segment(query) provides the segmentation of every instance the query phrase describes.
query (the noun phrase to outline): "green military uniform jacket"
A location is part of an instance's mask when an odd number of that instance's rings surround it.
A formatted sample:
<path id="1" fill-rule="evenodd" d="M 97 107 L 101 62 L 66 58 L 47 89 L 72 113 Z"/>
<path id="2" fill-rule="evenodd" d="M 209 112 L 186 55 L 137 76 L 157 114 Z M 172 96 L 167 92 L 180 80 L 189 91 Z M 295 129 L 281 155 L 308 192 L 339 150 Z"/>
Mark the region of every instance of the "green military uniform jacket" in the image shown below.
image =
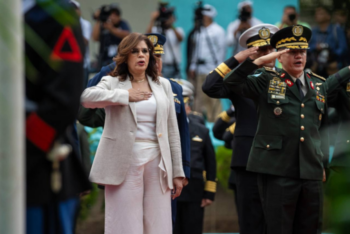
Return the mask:
<path id="1" fill-rule="evenodd" d="M 336 138 L 335 148 L 332 160 L 329 167 L 350 167 L 350 165 L 348 164 L 350 156 L 350 80 L 345 81 L 340 87 L 330 94 L 329 99 L 329 105 L 335 108 L 340 119 L 340 121 L 338 129 L 337 136 L 331 136 Z"/>
<path id="2" fill-rule="evenodd" d="M 298 88 L 291 77 L 283 70 L 278 73 L 271 69 L 265 68 L 257 69 L 258 67 L 253 63 L 249 61 L 245 61 L 241 66 L 227 75 L 225 81 L 226 85 L 234 92 L 246 97 L 253 99 L 256 103 L 258 115 L 258 126 L 248 160 L 247 170 L 261 173 L 287 177 L 314 180 L 322 180 L 323 176 L 323 162 L 326 166 L 328 162 L 329 149 L 327 124 L 327 92 L 334 90 L 343 82 L 350 77 L 350 72 L 348 68 L 343 69 L 325 81 L 325 79 L 312 73 L 305 73 L 305 79 L 308 91 L 303 100 L 301 99 Z M 254 75 L 249 75 L 255 69 L 256 71 Z"/>

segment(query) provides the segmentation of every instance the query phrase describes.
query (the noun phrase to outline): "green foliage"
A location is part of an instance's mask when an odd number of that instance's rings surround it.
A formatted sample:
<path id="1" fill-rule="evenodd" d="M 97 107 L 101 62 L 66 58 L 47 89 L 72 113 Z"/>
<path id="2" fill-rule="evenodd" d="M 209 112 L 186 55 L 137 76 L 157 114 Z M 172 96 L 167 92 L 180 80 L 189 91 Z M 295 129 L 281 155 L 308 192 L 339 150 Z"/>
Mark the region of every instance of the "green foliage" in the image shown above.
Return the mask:
<path id="1" fill-rule="evenodd" d="M 217 172 L 217 177 L 218 181 L 221 185 L 223 188 L 228 189 L 228 183 L 231 169 L 230 168 L 231 161 L 232 151 L 231 149 L 228 149 L 223 146 L 218 146 L 216 152 Z"/>
<path id="2" fill-rule="evenodd" d="M 82 221 L 86 220 L 88 217 L 90 213 L 90 211 L 93 206 L 97 201 L 97 200 L 99 193 L 100 190 L 98 188 L 96 184 L 92 184 L 92 189 L 90 193 L 81 198 L 80 210 L 79 215 L 79 220 Z"/>

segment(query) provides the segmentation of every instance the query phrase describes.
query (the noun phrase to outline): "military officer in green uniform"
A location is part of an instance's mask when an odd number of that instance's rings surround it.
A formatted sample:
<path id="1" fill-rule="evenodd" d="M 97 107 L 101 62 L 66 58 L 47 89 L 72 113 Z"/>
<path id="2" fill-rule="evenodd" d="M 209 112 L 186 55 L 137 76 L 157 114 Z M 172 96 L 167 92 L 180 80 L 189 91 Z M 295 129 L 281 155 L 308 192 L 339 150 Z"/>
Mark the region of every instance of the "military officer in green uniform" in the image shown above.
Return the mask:
<path id="1" fill-rule="evenodd" d="M 277 51 L 257 59 L 252 62 L 247 60 L 235 70 L 227 75 L 224 83 L 234 92 L 246 97 L 253 99 L 257 106 L 258 118 L 258 125 L 257 130 L 248 159 L 247 170 L 258 173 L 258 184 L 267 226 L 267 234 L 312 234 L 321 233 L 322 227 L 322 182 L 325 178 L 324 167 L 327 167 L 329 150 L 327 124 L 327 93 L 331 93 L 342 83 L 350 78 L 350 68 L 346 67 L 326 80 L 312 73 L 306 73 L 304 69 L 306 61 L 306 52 L 311 35 L 311 30 L 300 25 L 283 28 L 271 37 L 271 44 Z M 282 64 L 283 69 L 279 72 L 267 68 L 256 69 L 276 59 Z M 255 70 L 254 75 L 248 75 Z"/>

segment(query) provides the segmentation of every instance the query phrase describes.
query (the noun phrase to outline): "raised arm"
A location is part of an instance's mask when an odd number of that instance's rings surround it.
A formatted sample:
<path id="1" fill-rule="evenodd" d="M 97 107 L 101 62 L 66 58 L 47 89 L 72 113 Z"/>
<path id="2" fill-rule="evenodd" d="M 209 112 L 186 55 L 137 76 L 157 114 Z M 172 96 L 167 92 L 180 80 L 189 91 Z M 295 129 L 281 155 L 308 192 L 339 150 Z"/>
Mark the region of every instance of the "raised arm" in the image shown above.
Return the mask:
<path id="1" fill-rule="evenodd" d="M 226 75 L 239 65 L 242 62 L 252 55 L 255 54 L 258 48 L 254 47 L 240 52 L 233 57 L 229 58 L 229 59 L 222 63 L 206 77 L 206 79 L 203 84 L 202 87 L 203 92 L 212 98 L 229 98 L 230 94 L 232 91 L 224 84 L 223 79 Z"/>
<path id="2" fill-rule="evenodd" d="M 327 94 L 330 94 L 336 90 L 340 85 L 349 80 L 350 80 L 350 66 L 349 66 L 342 69 L 333 75 L 327 78 L 325 82 L 325 83 L 327 90 Z"/>

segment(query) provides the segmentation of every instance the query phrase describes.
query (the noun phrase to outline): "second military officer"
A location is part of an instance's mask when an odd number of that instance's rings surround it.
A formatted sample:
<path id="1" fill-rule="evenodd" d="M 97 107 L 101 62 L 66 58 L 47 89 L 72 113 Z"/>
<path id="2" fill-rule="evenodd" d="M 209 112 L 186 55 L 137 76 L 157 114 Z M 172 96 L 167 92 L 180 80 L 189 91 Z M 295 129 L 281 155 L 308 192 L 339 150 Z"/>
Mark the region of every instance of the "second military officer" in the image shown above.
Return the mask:
<path id="1" fill-rule="evenodd" d="M 322 229 L 322 180 L 325 180 L 324 169 L 327 165 L 329 148 L 327 126 L 327 104 L 327 98 L 326 94 L 331 92 L 350 77 L 350 71 L 348 66 L 326 80 L 314 74 L 304 72 L 306 60 L 306 51 L 311 35 L 311 30 L 299 25 L 283 28 L 271 37 L 271 45 L 280 51 L 258 58 L 254 62 L 246 61 L 232 73 L 228 74 L 224 82 L 234 92 L 254 100 L 257 104 L 258 116 L 258 126 L 248 160 L 247 170 L 259 173 L 258 178 L 258 184 L 267 225 L 267 234 L 295 233 L 300 234 L 313 234 L 320 233 Z M 282 66 L 282 71 L 276 72 L 263 68 L 256 70 L 264 64 L 274 61 L 277 57 Z M 248 75 L 255 70 L 255 75 Z"/>

